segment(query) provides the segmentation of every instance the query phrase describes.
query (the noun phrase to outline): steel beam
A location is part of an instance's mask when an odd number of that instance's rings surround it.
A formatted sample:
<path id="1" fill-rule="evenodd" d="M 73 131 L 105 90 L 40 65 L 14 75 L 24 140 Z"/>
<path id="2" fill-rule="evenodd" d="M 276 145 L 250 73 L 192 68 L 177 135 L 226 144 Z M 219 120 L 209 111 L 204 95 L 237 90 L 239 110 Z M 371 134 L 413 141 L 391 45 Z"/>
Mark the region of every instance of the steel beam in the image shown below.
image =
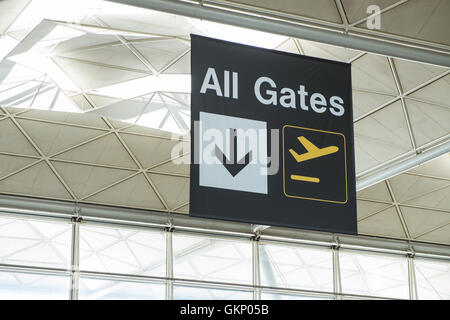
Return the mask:
<path id="1" fill-rule="evenodd" d="M 207 7 L 196 3 L 188 2 L 160 0 L 109 0 L 113 2 L 175 14 L 227 24 L 271 33 L 275 33 L 292 37 L 363 51 L 441 66 L 450 67 L 450 54 L 425 49 L 411 44 L 409 45 L 398 42 L 391 42 L 375 39 L 371 39 L 366 36 L 353 35 L 342 33 L 342 30 L 335 30 L 316 27 L 304 24 L 293 23 L 286 21 L 271 19 L 261 16 L 256 16 L 209 6 Z"/>
<path id="2" fill-rule="evenodd" d="M 446 154 L 450 152 L 450 141 L 447 142 L 428 151 L 420 153 L 402 162 L 368 176 L 361 179 L 356 182 L 356 190 L 358 191 L 401 173 L 414 168 L 424 163 L 442 155 Z"/>
<path id="3" fill-rule="evenodd" d="M 82 208 L 82 217 L 84 222 L 89 223 L 95 222 L 126 226 L 132 226 L 164 230 L 167 226 L 168 213 L 164 212 L 107 206 L 78 203 L 78 206 Z M 441 257 L 445 259 L 450 259 L 450 250 L 448 246 L 416 241 L 408 241 L 360 235 L 356 236 L 346 235 L 339 235 L 339 241 L 341 248 L 349 248 L 381 252 L 391 252 L 399 254 L 403 254 L 412 247 L 417 255 Z M 35 218 L 72 219 L 75 203 L 67 201 L 48 200 L 18 196 L 0 195 L 0 213 L 7 215 Z M 179 231 L 193 232 L 201 234 L 215 235 L 229 239 L 231 237 L 243 239 L 252 239 L 254 235 L 249 224 L 191 217 L 185 214 L 172 213 L 173 227 Z M 260 236 L 261 240 L 283 243 L 314 245 L 328 248 L 334 239 L 331 233 L 307 231 L 288 228 L 270 227 Z"/>

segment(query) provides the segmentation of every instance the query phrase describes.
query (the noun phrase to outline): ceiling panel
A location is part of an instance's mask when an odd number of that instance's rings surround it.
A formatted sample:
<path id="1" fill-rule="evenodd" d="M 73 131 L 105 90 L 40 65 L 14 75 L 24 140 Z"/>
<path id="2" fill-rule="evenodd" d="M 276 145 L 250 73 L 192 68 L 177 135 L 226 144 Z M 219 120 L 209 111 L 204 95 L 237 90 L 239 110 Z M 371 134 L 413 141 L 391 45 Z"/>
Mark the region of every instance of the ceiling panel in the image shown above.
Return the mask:
<path id="1" fill-rule="evenodd" d="M 0 12 L 2 12 L 0 22 L 0 34 L 4 33 L 14 21 L 16 18 L 28 4 L 32 0 L 4 0 L 0 2 Z"/>
<path id="2" fill-rule="evenodd" d="M 352 86 L 356 89 L 360 89 L 371 92 L 389 95 L 397 95 L 398 93 L 389 63 L 387 57 L 370 54 L 366 54 L 352 63 Z"/>
<path id="3" fill-rule="evenodd" d="M 89 94 L 85 94 L 92 103 L 94 107 L 98 107 L 98 108 L 106 106 L 121 101 L 121 99 L 113 97 L 99 95 L 97 94 L 91 93 Z"/>
<path id="4" fill-rule="evenodd" d="M 107 118 L 121 120 L 126 120 L 127 122 L 134 123 L 139 120 L 142 115 L 151 111 L 157 108 L 157 107 L 161 108 L 162 106 L 157 105 L 150 103 L 155 93 L 152 93 L 147 95 L 141 96 L 131 99 L 116 102 L 110 104 L 105 107 L 101 107 L 97 109 L 89 111 L 91 114 L 95 113 Z"/>
<path id="5" fill-rule="evenodd" d="M 189 178 L 167 175 L 149 173 L 150 179 L 155 183 L 156 187 L 168 204 L 169 208 L 174 209 L 184 205 L 189 202 Z"/>
<path id="6" fill-rule="evenodd" d="M 275 49 L 279 51 L 289 52 L 290 53 L 301 54 L 301 49 L 299 46 L 299 42 L 295 42 L 299 40 L 296 40 L 292 38 L 287 38 L 287 39 L 277 46 L 276 47 Z"/>
<path id="7" fill-rule="evenodd" d="M 416 168 L 389 179 L 389 183 L 394 197 L 399 205 L 399 212 L 403 218 L 411 238 L 421 241 L 428 241 L 442 243 L 448 243 L 448 237 L 443 231 L 450 222 L 450 179 L 445 177 L 450 170 L 449 153 Z M 359 233 L 392 237 L 397 237 L 401 232 L 396 236 L 389 224 L 393 223 L 398 226 L 397 221 L 394 217 L 395 206 L 380 212 L 376 210 L 384 205 L 389 207 L 391 202 L 386 183 L 384 181 L 357 192 L 358 204 L 358 227 Z M 379 203 L 377 208 L 364 199 L 372 199 L 371 202 L 386 201 L 386 203 Z"/>
<path id="8" fill-rule="evenodd" d="M 339 23 L 341 20 L 335 4 L 333 0 L 306 1 L 290 0 L 279 1 L 261 0 L 237 0 L 229 1 L 227 0 L 226 2 L 241 4 L 272 10 L 289 14 L 293 14 Z"/>
<path id="9" fill-rule="evenodd" d="M 104 167 L 100 167 L 55 161 L 51 161 L 54 167 L 78 198 L 81 199 L 112 184 L 120 181 L 128 177 L 134 173 L 134 171 L 115 169 Z"/>
<path id="10" fill-rule="evenodd" d="M 441 227 L 433 231 L 422 236 L 418 237 L 418 240 L 431 242 L 443 244 L 450 244 L 450 224 Z"/>
<path id="11" fill-rule="evenodd" d="M 187 177 L 190 173 L 190 154 L 185 155 L 179 158 L 174 161 L 169 161 L 161 165 L 155 167 L 151 169 L 152 172 L 167 173 L 172 174 L 187 175 Z"/>
<path id="12" fill-rule="evenodd" d="M 100 64 L 105 64 L 119 67 L 134 69 L 147 72 L 151 72 L 146 67 L 128 48 L 121 44 L 113 44 L 119 40 L 113 38 L 107 42 L 112 44 L 112 45 L 89 48 L 84 50 L 68 51 L 64 53 L 57 53 L 57 57 L 63 57 L 72 59 L 75 61 L 83 61 Z"/>
<path id="13" fill-rule="evenodd" d="M 159 210 L 164 210 L 165 208 L 143 174 L 135 176 L 109 188 L 86 199 L 87 202 L 91 202 L 109 204 L 126 207 L 130 207 Z"/>
<path id="14" fill-rule="evenodd" d="M 171 151 L 174 146 L 180 142 L 176 141 L 172 141 L 163 139 L 153 139 L 151 140 L 143 136 L 132 135 L 123 133 L 121 135 L 126 143 L 131 149 L 135 151 L 136 157 L 141 164 L 145 168 L 149 168 L 167 160 L 171 159 Z"/>
<path id="15" fill-rule="evenodd" d="M 128 30 L 133 30 L 145 33 L 149 33 L 155 35 L 164 35 L 180 37 L 187 37 L 192 32 L 197 30 L 189 23 L 187 18 L 180 16 L 170 14 L 156 11 L 138 9 L 130 6 L 121 6 L 121 9 L 116 11 L 108 10 L 97 12 L 96 17 L 101 19 L 106 24 L 113 28 Z M 99 23 L 95 19 L 91 19 L 88 23 Z"/>
<path id="16" fill-rule="evenodd" d="M 364 115 L 393 100 L 396 97 L 393 95 L 388 95 L 369 92 L 365 91 L 360 91 L 354 88 L 353 93 L 353 115 L 354 119 Z"/>
<path id="17" fill-rule="evenodd" d="M 35 143 L 40 150 L 46 155 L 50 155 L 64 151 L 83 142 L 95 138 L 105 133 L 99 130 L 90 129 L 51 123 L 43 123 L 43 122 L 25 119 L 17 119 L 19 124 L 27 133 Z"/>
<path id="18" fill-rule="evenodd" d="M 142 136 L 148 136 L 162 138 L 170 140 L 180 140 L 189 141 L 190 137 L 190 134 L 184 135 L 177 135 L 170 132 L 152 128 L 147 127 L 138 125 L 128 125 L 122 129 L 121 128 L 121 132 L 134 134 Z M 124 123 L 122 122 L 118 122 L 122 124 Z"/>
<path id="19" fill-rule="evenodd" d="M 412 129 L 417 145 L 421 146 L 439 138 L 450 134 L 450 107 L 439 106 L 408 99 L 405 101 L 412 127 Z"/>
<path id="20" fill-rule="evenodd" d="M 169 67 L 162 72 L 162 73 L 167 74 L 190 74 L 191 72 L 190 66 L 191 56 L 190 52 L 189 52 L 184 55 L 178 60 Z"/>
<path id="21" fill-rule="evenodd" d="M 428 175 L 434 177 L 442 177 L 446 179 L 450 180 L 450 154 L 447 154 L 440 157 L 436 158 L 417 167 L 410 170 L 411 173 L 414 173 Z"/>
<path id="22" fill-rule="evenodd" d="M 186 206 L 183 206 L 179 208 L 176 210 L 175 211 L 175 212 L 180 213 L 188 214 L 189 212 L 189 205 L 184 205 Z"/>
<path id="23" fill-rule="evenodd" d="M 422 176 L 418 176 L 409 174 L 401 174 L 389 179 L 397 201 L 402 202 L 407 201 L 428 193 L 434 190 L 442 188 L 448 185 L 450 183 L 445 180 L 431 178 Z"/>
<path id="24" fill-rule="evenodd" d="M 433 192 L 419 196 L 411 200 L 405 202 L 405 204 L 416 205 L 414 206 L 433 208 L 445 210 L 450 211 L 450 181 L 447 181 L 447 186 L 433 191 Z"/>
<path id="25" fill-rule="evenodd" d="M 64 186 L 54 173 L 44 161 L 42 161 L 37 164 L 5 179 L 0 181 L 0 192 L 25 195 L 40 196 L 48 198 L 63 199 L 72 199 L 72 198 Z"/>
<path id="26" fill-rule="evenodd" d="M 419 99 L 447 107 L 450 107 L 449 99 L 450 97 L 450 75 L 446 75 L 448 76 L 443 77 L 420 89 L 410 94 L 411 97 Z"/>
<path id="27" fill-rule="evenodd" d="M 51 112 L 43 113 L 37 110 L 30 109 L 16 117 L 19 119 L 32 119 L 65 124 L 72 124 L 81 127 L 85 128 L 100 129 L 107 130 L 108 126 L 106 125 L 105 121 L 97 116 L 92 116 L 85 114 L 76 113 L 58 112 Z"/>
<path id="28" fill-rule="evenodd" d="M 359 191 L 358 190 L 357 196 L 358 198 L 365 199 L 376 200 L 391 203 L 392 201 L 390 194 L 385 182 L 381 182 L 374 185 Z"/>
<path id="29" fill-rule="evenodd" d="M 406 92 L 413 89 L 430 80 L 446 72 L 446 68 L 425 64 L 418 63 L 406 60 L 398 59 L 394 58 L 393 60 L 403 91 Z"/>
<path id="30" fill-rule="evenodd" d="M 93 108 L 91 104 L 83 93 L 79 94 L 75 94 L 71 96 L 70 97 L 70 98 L 77 106 L 81 111 L 84 111 L 89 110 Z"/>
<path id="31" fill-rule="evenodd" d="M 402 214 L 408 226 L 408 229 L 412 237 L 415 238 L 423 234 L 435 229 L 440 226 L 444 224 L 450 223 L 450 214 L 448 213 L 417 208 L 405 207 L 401 207 Z"/>
<path id="32" fill-rule="evenodd" d="M 396 210 L 394 207 L 392 207 L 358 222 L 358 233 L 361 234 L 372 235 L 376 235 L 397 238 L 403 239 L 406 238 L 405 234 Z"/>
<path id="33" fill-rule="evenodd" d="M 97 65 L 66 58 L 55 57 L 54 60 L 73 80 L 82 90 L 90 90 L 99 88 L 147 76 L 147 73 L 125 70 Z"/>
<path id="34" fill-rule="evenodd" d="M 386 12 L 381 15 L 381 31 L 384 32 L 438 43 L 446 45 L 450 45 L 450 39 L 447 32 L 450 28 L 450 21 L 447 17 L 447 13 L 450 12 L 450 0 L 410 0 L 399 6 Z M 367 24 L 363 23 L 357 27 L 367 28 Z M 405 23 L 405 21 L 412 21 L 415 23 Z"/>
<path id="35" fill-rule="evenodd" d="M 359 200 L 357 200 L 357 211 L 358 221 L 359 221 L 366 218 L 371 215 L 375 214 L 386 209 L 388 207 L 392 205 L 390 204 L 382 203 L 369 201 Z"/>
<path id="36" fill-rule="evenodd" d="M 132 44 L 147 60 L 156 70 L 160 71 L 164 67 L 168 66 L 170 62 L 185 52 L 190 48 L 189 44 L 184 41 L 177 39 L 162 39 L 164 40 L 153 41 L 142 43 L 138 43 Z"/>
<path id="37" fill-rule="evenodd" d="M 341 0 L 343 6 L 349 23 L 353 23 L 358 21 L 369 16 L 367 9 L 370 5 L 377 5 L 381 9 L 385 9 L 385 8 L 394 4 L 400 0 Z"/>
<path id="38" fill-rule="evenodd" d="M 88 52 L 91 50 L 96 50 L 97 48 L 108 47 L 112 47 L 112 45 L 120 45 L 120 41 L 112 35 L 99 34 L 87 33 L 83 33 L 81 36 L 75 37 L 62 42 L 58 43 L 52 51 L 53 54 L 56 55 L 72 57 L 77 53 L 84 54 L 84 52 Z M 94 57 L 96 60 L 98 59 Z M 110 46 L 107 45 L 110 44 Z"/>
<path id="39" fill-rule="evenodd" d="M 101 165 L 129 168 L 136 168 L 136 165 L 131 157 L 124 148 L 118 139 L 114 134 L 109 134 L 71 150 L 58 155 L 57 158 L 59 159 L 76 161 Z"/>
<path id="40" fill-rule="evenodd" d="M 39 154 L 36 150 L 32 145 L 13 122 L 11 119 L 5 118 L 0 121 L 0 151 L 5 152 L 9 152 L 17 154 L 32 155 L 36 156 Z"/>
<path id="41" fill-rule="evenodd" d="M 399 155 L 404 153 L 411 149 L 410 138 L 401 103 L 396 102 L 359 121 L 354 124 L 355 149 L 356 165 L 356 172 L 358 173 L 376 165 L 394 158 Z"/>
<path id="42" fill-rule="evenodd" d="M 1 180 L 15 172 L 19 171 L 25 167 L 39 160 L 35 159 L 37 158 L 32 158 L 13 156 L 5 154 L 0 154 L 0 164 L 1 162 L 0 171 L 0 180 Z"/>
<path id="43" fill-rule="evenodd" d="M 299 40 L 299 45 L 305 55 L 317 57 L 325 59 L 339 61 L 343 62 L 347 62 L 361 53 L 360 51 L 320 43 L 304 40 Z"/>

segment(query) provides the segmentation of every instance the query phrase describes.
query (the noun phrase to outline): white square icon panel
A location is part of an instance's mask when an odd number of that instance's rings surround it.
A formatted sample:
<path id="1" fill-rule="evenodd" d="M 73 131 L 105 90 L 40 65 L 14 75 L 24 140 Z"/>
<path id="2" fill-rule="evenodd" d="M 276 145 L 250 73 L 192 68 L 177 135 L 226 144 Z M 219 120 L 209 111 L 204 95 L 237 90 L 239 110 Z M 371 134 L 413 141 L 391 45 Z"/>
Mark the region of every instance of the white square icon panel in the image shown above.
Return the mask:
<path id="1" fill-rule="evenodd" d="M 198 137 L 199 153 L 199 182 L 200 186 L 212 187 L 226 189 L 267 194 L 267 127 L 266 122 L 204 112 L 200 112 L 200 133 Z"/>

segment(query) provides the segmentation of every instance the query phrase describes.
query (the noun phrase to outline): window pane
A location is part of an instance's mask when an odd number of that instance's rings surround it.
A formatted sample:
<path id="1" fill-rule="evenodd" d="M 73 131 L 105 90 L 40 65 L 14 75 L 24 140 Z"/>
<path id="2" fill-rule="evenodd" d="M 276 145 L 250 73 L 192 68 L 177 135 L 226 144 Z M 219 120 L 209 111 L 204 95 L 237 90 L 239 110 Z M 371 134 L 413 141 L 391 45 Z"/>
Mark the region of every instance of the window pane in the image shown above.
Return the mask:
<path id="1" fill-rule="evenodd" d="M 333 291 L 333 281 L 332 254 L 331 250 L 315 247 L 295 246 L 267 244 L 261 243 L 260 247 L 261 277 L 261 283 L 265 286 L 271 286 L 296 288 L 319 291 Z"/>
<path id="2" fill-rule="evenodd" d="M 288 294 L 270 293 L 266 292 L 262 292 L 261 295 L 261 300 L 330 300 L 333 298 L 320 297 L 316 297 L 300 295 Z"/>
<path id="3" fill-rule="evenodd" d="M 124 281 L 106 280 L 100 279 L 80 278 L 79 295 L 79 300 L 123 300 L 127 299 L 132 300 L 160 300 L 165 299 L 165 284 L 157 283 L 132 282 Z"/>
<path id="4" fill-rule="evenodd" d="M 81 270 L 85 270 L 105 272 L 154 275 L 159 276 L 165 276 L 166 251 L 165 236 L 163 232 L 134 230 L 135 229 L 85 226 L 80 226 L 80 266 Z"/>
<path id="5" fill-rule="evenodd" d="M 0 300 L 57 300 L 69 299 L 70 285 L 70 276 L 55 276 L 26 273 L 0 272 Z"/>
<path id="6" fill-rule="evenodd" d="M 174 299 L 177 300 L 249 300 L 253 299 L 253 291 L 242 291 L 226 289 L 200 288 L 202 287 L 176 286 L 174 286 Z"/>
<path id="7" fill-rule="evenodd" d="M 70 267 L 71 247 L 71 223 L 51 222 L 11 217 L 0 217 L 0 263 L 9 264 L 38 266 L 43 267 L 66 268 Z"/>
<path id="8" fill-rule="evenodd" d="M 193 279 L 213 281 L 252 284 L 252 250 L 250 241 L 222 240 L 206 237 L 181 235 L 174 233 L 173 238 L 174 264 L 174 278 L 189 278 Z"/>
<path id="9" fill-rule="evenodd" d="M 339 255 L 341 274 L 342 291 L 345 293 L 359 294 L 382 297 L 400 298 L 409 299 L 408 275 L 407 262 L 406 257 L 382 254 L 369 253 L 345 250 L 341 250 Z"/>
<path id="10" fill-rule="evenodd" d="M 414 260 L 417 289 L 419 299 L 431 299 L 438 300 L 436 299 L 450 300 L 450 261 L 448 262 L 424 259 L 417 258 Z"/>

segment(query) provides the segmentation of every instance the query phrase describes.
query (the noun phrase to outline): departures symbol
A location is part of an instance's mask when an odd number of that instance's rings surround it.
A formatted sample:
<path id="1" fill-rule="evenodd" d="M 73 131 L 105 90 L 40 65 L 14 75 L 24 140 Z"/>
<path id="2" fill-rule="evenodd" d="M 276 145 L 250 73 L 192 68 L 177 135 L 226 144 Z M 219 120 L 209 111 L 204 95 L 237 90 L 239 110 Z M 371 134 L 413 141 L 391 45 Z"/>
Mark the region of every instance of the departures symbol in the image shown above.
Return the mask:
<path id="1" fill-rule="evenodd" d="M 230 131 L 230 159 L 228 159 L 219 147 L 215 144 L 215 155 L 232 176 L 234 177 L 251 162 L 252 158 L 252 152 L 251 150 L 243 157 L 238 161 L 237 158 L 237 130 L 231 128 Z"/>
<path id="2" fill-rule="evenodd" d="M 308 139 L 303 136 L 296 137 L 305 148 L 306 148 L 307 152 L 299 155 L 298 153 L 291 148 L 289 151 L 290 153 L 298 163 L 309 160 L 324 156 L 335 153 L 340 149 L 336 146 L 330 146 L 322 148 L 319 148 L 308 140 Z M 292 174 L 290 177 L 292 180 L 319 183 L 320 179 L 319 178 L 311 177 L 296 175 Z"/>

